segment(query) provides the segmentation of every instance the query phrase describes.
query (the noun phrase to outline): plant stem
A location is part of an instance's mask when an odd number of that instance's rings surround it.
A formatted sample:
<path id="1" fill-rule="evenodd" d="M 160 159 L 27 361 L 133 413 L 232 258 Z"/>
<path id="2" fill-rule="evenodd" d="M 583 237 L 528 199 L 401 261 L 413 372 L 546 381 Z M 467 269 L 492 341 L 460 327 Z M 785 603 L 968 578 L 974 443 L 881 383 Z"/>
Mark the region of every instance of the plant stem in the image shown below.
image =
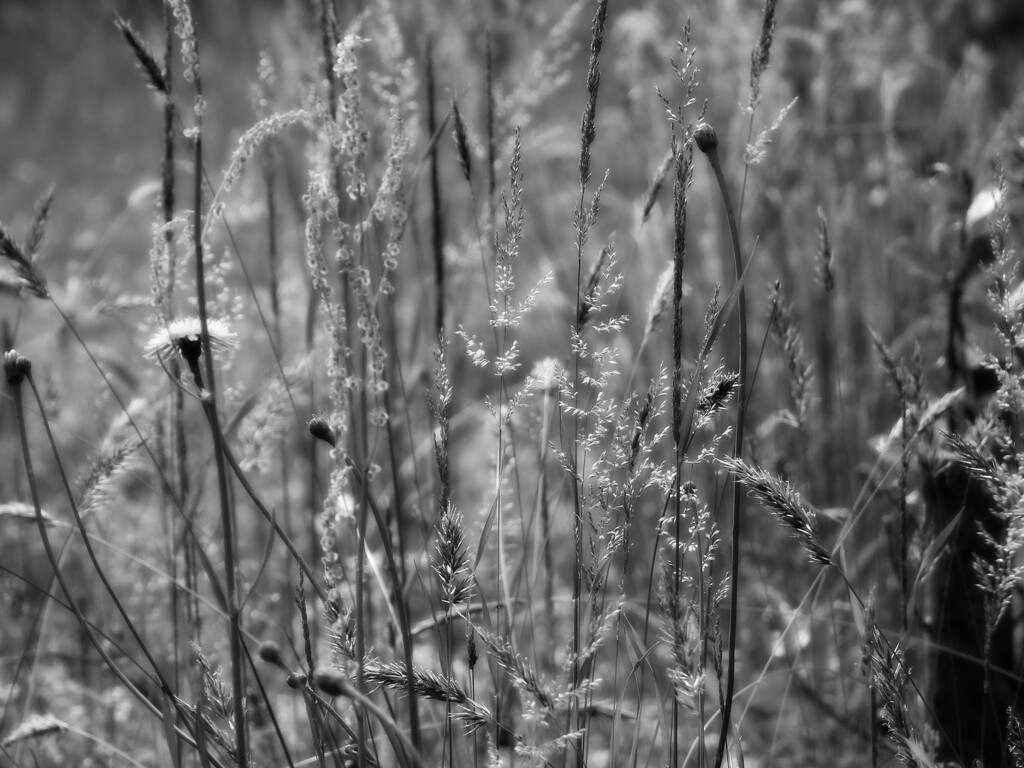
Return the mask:
<path id="1" fill-rule="evenodd" d="M 714 768 L 721 767 L 727 745 L 735 683 L 735 664 L 737 635 L 738 591 L 739 586 L 742 497 L 739 479 L 734 476 L 731 542 L 730 619 L 725 695 L 722 714 L 722 729 L 716 751 Z M 717 137 L 708 125 L 697 127 L 696 144 L 707 157 L 715 176 L 724 205 L 728 221 L 734 260 L 735 279 L 738 285 L 743 277 L 743 266 L 737 222 L 717 149 Z M 738 296 L 738 326 L 739 355 L 736 399 L 737 417 L 733 454 L 733 458 L 739 458 L 742 453 L 747 392 L 747 328 L 745 290 L 741 285 Z"/>
<path id="2" fill-rule="evenodd" d="M 202 356 L 205 364 L 205 391 L 201 396 L 204 413 L 209 424 L 213 443 L 221 518 L 224 552 L 225 589 L 229 624 L 229 646 L 230 650 L 233 714 L 236 754 L 242 765 L 246 765 L 248 760 L 247 737 L 244 707 L 245 691 L 243 682 L 242 633 L 241 615 L 237 597 L 236 560 L 233 512 L 230 498 L 228 474 L 225 462 L 223 441 L 217 410 L 215 376 L 208 327 L 208 316 L 206 304 L 204 259 L 202 240 L 202 133 L 197 123 L 194 150 L 194 210 L 193 237 L 198 311 L 201 329 Z M 198 76 L 196 82 L 196 94 L 201 93 Z"/>
<path id="3" fill-rule="evenodd" d="M 61 571 L 58 558 L 52 547 L 47 532 L 31 457 L 25 421 L 21 387 L 23 379 L 29 376 L 27 359 L 18 359 L 13 350 L 5 354 L 5 367 L 7 371 L 7 380 L 11 388 L 22 453 L 30 492 L 36 517 L 36 522 L 47 558 L 54 572 L 54 576 L 65 595 L 69 607 L 82 627 L 86 636 L 102 660 L 125 688 L 159 721 L 163 716 L 159 708 L 143 694 L 116 663 L 98 636 L 93 626 L 86 618 L 74 597 Z M 182 730 L 181 726 L 175 724 L 173 732 L 194 748 L 196 743 L 192 735 Z M 15 365 L 21 371 L 13 371 Z"/>

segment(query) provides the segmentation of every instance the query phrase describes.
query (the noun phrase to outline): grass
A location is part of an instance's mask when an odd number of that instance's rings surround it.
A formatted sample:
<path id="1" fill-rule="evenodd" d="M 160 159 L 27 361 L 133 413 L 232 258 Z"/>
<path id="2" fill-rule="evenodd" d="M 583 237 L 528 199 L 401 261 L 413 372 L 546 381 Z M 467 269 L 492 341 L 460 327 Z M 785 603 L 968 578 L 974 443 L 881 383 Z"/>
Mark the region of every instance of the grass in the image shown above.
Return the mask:
<path id="1" fill-rule="evenodd" d="M 1019 671 L 1011 646 L 1019 592 L 1021 413 L 1016 144 L 1024 130 L 998 87 L 967 109 L 978 57 L 1010 56 L 975 42 L 974 60 L 946 47 L 943 21 L 863 4 L 699 6 L 691 19 L 653 2 L 623 9 L 600 0 L 463 13 L 442 3 L 367 2 L 359 11 L 324 0 L 248 8 L 177 1 L 112 14 L 72 7 L 45 26 L 27 9 L 0 9 L 0 21 L 56 40 L 76 29 L 102 55 L 66 77 L 124 86 L 25 107 L 59 116 L 88 100 L 108 125 L 61 120 L 11 143 L 20 163 L 53 162 L 54 189 L 23 182 L 0 194 L 0 289 L 6 387 L 0 409 L 3 644 L 0 764 L 543 766 L 938 765 L 944 760 L 1020 766 Z M 92 174 L 85 156 L 55 157 L 78 136 L 97 141 Z M 941 111 L 932 97 L 934 67 L 948 69 Z M 928 41 L 933 59 L 906 50 L 905 39 Z M 970 217 L 997 191 L 981 226 Z M 29 48 L 25 66 L 53 67 Z"/>

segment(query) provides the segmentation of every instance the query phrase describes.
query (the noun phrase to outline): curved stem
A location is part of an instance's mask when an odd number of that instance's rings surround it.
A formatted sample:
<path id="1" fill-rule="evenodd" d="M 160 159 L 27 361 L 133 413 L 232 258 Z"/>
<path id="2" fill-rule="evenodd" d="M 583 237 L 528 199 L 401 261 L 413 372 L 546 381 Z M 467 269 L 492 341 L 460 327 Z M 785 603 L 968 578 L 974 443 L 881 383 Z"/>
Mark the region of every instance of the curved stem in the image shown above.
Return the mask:
<path id="1" fill-rule="evenodd" d="M 722 714 L 722 730 L 716 751 L 714 768 L 721 768 L 728 739 L 732 704 L 735 688 L 735 666 L 737 626 L 742 500 L 739 480 L 733 477 L 732 542 L 730 590 L 730 623 L 728 639 L 728 655 L 725 697 Z M 745 290 L 741 285 L 738 296 L 738 317 L 739 365 L 736 400 L 737 412 L 733 458 L 739 458 L 742 452 L 747 391 L 747 328 Z M 714 173 L 724 204 L 730 231 L 730 236 L 733 252 L 736 281 L 739 285 L 743 275 L 743 263 L 740 248 L 738 225 L 725 178 L 718 155 L 716 139 L 714 146 L 707 147 L 701 146 L 706 155 Z"/>
<path id="2" fill-rule="evenodd" d="M 23 376 L 13 376 L 5 358 L 8 382 L 11 386 L 22 453 L 31 496 L 36 515 L 36 522 L 47 558 L 54 572 L 54 576 L 64 593 L 69 607 L 83 628 L 88 639 L 100 657 L 118 680 L 156 719 L 163 719 L 163 714 L 157 706 L 145 696 L 113 659 L 100 639 L 92 623 L 86 618 L 68 586 L 61 570 L 47 533 L 33 467 L 25 422 L 21 387 Z M 173 733 L 195 748 L 196 741 L 192 734 L 175 724 Z"/>

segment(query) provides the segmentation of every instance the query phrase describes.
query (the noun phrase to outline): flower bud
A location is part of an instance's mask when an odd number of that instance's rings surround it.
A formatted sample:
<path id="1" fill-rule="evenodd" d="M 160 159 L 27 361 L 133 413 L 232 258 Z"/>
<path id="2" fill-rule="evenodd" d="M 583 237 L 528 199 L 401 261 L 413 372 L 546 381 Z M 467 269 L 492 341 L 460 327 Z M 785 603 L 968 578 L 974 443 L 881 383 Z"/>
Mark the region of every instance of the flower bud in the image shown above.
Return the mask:
<path id="1" fill-rule="evenodd" d="M 350 686 L 349 682 L 345 674 L 341 670 L 331 667 L 317 667 L 313 673 L 313 681 L 316 687 L 326 694 L 333 697 L 343 695 L 349 690 Z"/>
<path id="2" fill-rule="evenodd" d="M 707 154 L 717 149 L 718 145 L 718 139 L 715 129 L 709 124 L 703 122 L 698 124 L 694 132 L 693 138 L 699 150 L 704 153 Z"/>
<path id="3" fill-rule="evenodd" d="M 9 350 L 4 355 L 4 365 L 7 382 L 12 385 L 20 385 L 26 376 L 30 375 L 31 369 L 31 363 L 29 359 L 13 350 Z"/>
<path id="4" fill-rule="evenodd" d="M 327 421 L 321 416 L 318 415 L 311 418 L 308 423 L 308 428 L 311 435 L 315 438 L 323 441 L 336 448 L 337 441 L 335 433 L 333 429 Z"/>
<path id="5" fill-rule="evenodd" d="M 284 667 L 284 663 L 282 659 L 280 644 L 270 640 L 261 642 L 257 652 L 260 659 L 267 663 L 282 667 Z"/>
<path id="6" fill-rule="evenodd" d="M 305 673 L 299 672 L 297 673 L 290 673 L 286 678 L 286 682 L 289 687 L 293 689 L 301 689 L 305 687 L 308 681 L 308 677 Z"/>

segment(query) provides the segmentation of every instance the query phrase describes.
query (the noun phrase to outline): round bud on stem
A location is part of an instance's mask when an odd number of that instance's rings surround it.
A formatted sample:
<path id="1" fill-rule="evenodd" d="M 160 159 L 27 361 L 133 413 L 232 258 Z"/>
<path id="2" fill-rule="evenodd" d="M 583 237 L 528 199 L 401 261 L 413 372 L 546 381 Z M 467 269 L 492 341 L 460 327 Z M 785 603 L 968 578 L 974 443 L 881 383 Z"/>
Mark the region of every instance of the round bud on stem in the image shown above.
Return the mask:
<path id="1" fill-rule="evenodd" d="M 345 674 L 340 670 L 330 667 L 317 667 L 313 673 L 313 681 L 316 687 L 329 696 L 333 697 L 345 695 L 350 688 L 349 682 Z"/>
<path id="2" fill-rule="evenodd" d="M 717 149 L 718 145 L 718 139 L 715 129 L 709 124 L 701 122 L 696 128 L 693 135 L 695 143 L 700 151 L 707 154 Z"/>
<path id="3" fill-rule="evenodd" d="M 4 355 L 4 366 L 7 382 L 12 385 L 16 386 L 21 384 L 26 376 L 31 373 L 31 363 L 28 358 L 20 354 L 15 350 L 9 350 Z"/>
<path id="4" fill-rule="evenodd" d="M 337 439 L 334 430 L 323 416 L 316 415 L 308 421 L 308 427 L 310 434 L 314 437 L 327 443 L 333 447 L 337 446 Z"/>
<path id="5" fill-rule="evenodd" d="M 258 648 L 258 655 L 261 660 L 270 664 L 284 668 L 285 666 L 282 657 L 282 651 L 280 645 L 273 641 L 268 640 L 261 642 Z"/>
<path id="6" fill-rule="evenodd" d="M 307 674 L 300 672 L 296 673 L 292 672 L 286 678 L 286 682 L 289 687 L 293 689 L 300 689 L 306 686 L 308 679 Z"/>

